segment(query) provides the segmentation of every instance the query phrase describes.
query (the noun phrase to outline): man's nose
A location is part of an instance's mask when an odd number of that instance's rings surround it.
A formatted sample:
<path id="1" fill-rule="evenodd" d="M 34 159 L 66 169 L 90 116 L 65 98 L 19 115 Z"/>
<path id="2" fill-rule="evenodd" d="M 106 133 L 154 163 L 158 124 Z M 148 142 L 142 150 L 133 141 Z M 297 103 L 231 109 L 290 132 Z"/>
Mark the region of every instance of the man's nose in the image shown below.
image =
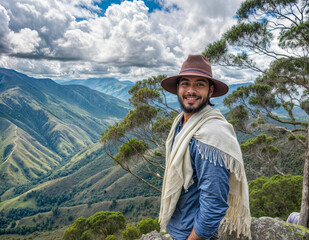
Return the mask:
<path id="1" fill-rule="evenodd" d="M 196 93 L 196 88 L 193 84 L 189 86 L 187 90 L 188 93 Z"/>

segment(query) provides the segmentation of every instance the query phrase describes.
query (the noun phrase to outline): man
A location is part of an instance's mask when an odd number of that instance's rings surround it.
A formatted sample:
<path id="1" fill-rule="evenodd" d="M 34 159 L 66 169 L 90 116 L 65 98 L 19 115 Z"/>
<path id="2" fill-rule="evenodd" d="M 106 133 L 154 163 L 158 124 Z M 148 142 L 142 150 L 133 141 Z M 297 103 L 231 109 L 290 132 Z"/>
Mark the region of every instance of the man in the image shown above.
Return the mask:
<path id="1" fill-rule="evenodd" d="M 250 229 L 251 221 L 249 208 L 248 187 L 240 148 L 233 128 L 225 119 L 219 110 L 211 108 L 210 97 L 218 97 L 228 93 L 228 86 L 224 83 L 213 78 L 209 61 L 203 55 L 189 55 L 187 59 L 183 64 L 179 75 L 166 78 L 162 80 L 161 85 L 166 90 L 177 95 L 183 112 L 176 117 L 166 142 L 166 167 L 162 190 L 160 217 L 162 229 L 166 228 L 173 239 L 182 240 L 218 239 L 218 229 L 221 221 L 224 217 L 224 231 L 235 231 L 239 237 L 240 233 L 251 238 Z"/>

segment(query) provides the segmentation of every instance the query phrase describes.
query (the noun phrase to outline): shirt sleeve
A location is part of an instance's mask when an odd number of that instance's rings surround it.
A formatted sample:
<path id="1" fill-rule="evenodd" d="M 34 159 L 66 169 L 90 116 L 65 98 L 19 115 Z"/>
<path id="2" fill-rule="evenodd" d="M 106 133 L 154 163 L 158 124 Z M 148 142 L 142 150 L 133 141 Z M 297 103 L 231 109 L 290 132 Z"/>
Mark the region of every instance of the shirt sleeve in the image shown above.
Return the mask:
<path id="1" fill-rule="evenodd" d="M 220 222 L 224 217 L 229 206 L 227 202 L 229 189 L 229 172 L 225 166 L 223 161 L 222 154 L 218 149 L 200 142 L 193 138 L 190 147 L 191 153 L 191 157 L 196 170 L 199 194 L 199 205 L 200 205 L 194 218 L 194 222 L 193 226 L 195 231 L 198 236 L 206 239 L 211 238 L 219 226 Z"/>

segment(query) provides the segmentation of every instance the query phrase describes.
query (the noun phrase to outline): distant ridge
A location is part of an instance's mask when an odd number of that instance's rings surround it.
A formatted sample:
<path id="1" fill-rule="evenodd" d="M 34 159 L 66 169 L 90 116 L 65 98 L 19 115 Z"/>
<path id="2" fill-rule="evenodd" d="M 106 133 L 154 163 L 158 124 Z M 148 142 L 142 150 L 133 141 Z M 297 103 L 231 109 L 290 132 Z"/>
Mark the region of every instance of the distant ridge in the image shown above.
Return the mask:
<path id="1" fill-rule="evenodd" d="M 88 79 L 76 79 L 68 81 L 59 80 L 58 83 L 64 85 L 81 85 L 86 86 L 90 88 L 118 98 L 128 103 L 130 96 L 128 92 L 134 85 L 134 83 L 130 81 L 120 81 L 115 78 L 90 78 Z M 212 101 L 215 105 L 215 107 L 220 109 L 224 113 L 228 112 L 228 108 L 223 105 L 223 99 L 226 97 L 224 96 L 212 99 Z M 179 107 L 178 101 L 176 96 L 172 94 L 167 93 L 167 100 L 171 106 L 175 108 Z M 249 85 L 253 83 L 249 83 L 229 84 L 229 93 L 231 93 L 239 87 Z"/>
<path id="2" fill-rule="evenodd" d="M 128 91 L 133 85 L 134 87 L 134 83 L 130 81 L 120 81 L 115 78 L 91 78 L 87 79 L 78 79 L 67 81 L 56 81 L 60 84 L 65 85 L 81 85 L 86 86 L 92 89 L 97 90 L 104 93 L 118 98 L 126 102 L 128 102 L 130 95 Z"/>

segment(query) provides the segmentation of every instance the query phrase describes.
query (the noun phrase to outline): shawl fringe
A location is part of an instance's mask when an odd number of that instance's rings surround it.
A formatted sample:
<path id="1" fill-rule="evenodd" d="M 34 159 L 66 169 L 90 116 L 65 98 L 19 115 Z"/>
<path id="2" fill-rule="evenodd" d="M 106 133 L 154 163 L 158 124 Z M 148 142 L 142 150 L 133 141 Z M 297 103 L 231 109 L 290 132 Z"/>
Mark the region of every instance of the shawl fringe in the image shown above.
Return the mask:
<path id="1" fill-rule="evenodd" d="M 251 240 L 252 239 L 251 234 L 251 217 L 250 212 L 247 208 L 241 207 L 242 202 L 240 197 L 235 195 L 229 194 L 228 199 L 228 203 L 233 205 L 237 207 L 233 208 L 228 209 L 225 217 L 221 222 L 220 226 L 221 230 L 223 233 L 228 232 L 230 235 L 232 232 L 236 232 L 238 238 L 242 235 L 246 237 Z M 243 216 L 240 219 L 239 216 Z"/>
<path id="2" fill-rule="evenodd" d="M 234 208 L 228 208 L 225 218 L 221 221 L 222 231 L 232 233 L 233 231 L 237 233 L 238 238 L 241 234 L 251 239 L 251 232 L 250 228 L 252 222 L 247 220 L 249 219 L 251 220 L 250 211 L 246 207 L 242 206 L 242 200 L 240 196 L 229 193 L 228 198 L 228 202 L 229 206 L 234 206 Z M 218 149 L 207 144 L 202 143 L 197 140 L 197 145 L 199 153 L 201 156 L 201 158 L 208 161 L 216 166 L 218 163 L 222 168 L 224 164 L 227 169 L 235 176 L 237 181 L 241 182 L 244 175 L 244 170 L 242 164 L 230 155 L 225 153 Z M 242 215 L 242 218 L 238 217 Z"/>
<path id="3" fill-rule="evenodd" d="M 202 159 L 208 160 L 216 166 L 218 164 L 222 167 L 224 162 L 225 167 L 232 173 L 234 173 L 237 180 L 240 181 L 242 180 L 242 176 L 245 174 L 244 171 L 242 164 L 241 164 L 234 158 L 228 154 L 216 148 L 204 143 L 200 145 L 198 140 L 197 145 L 198 149 Z M 208 159 L 207 155 L 208 156 L 210 157 Z M 223 158 L 223 163 L 222 161 Z"/>

